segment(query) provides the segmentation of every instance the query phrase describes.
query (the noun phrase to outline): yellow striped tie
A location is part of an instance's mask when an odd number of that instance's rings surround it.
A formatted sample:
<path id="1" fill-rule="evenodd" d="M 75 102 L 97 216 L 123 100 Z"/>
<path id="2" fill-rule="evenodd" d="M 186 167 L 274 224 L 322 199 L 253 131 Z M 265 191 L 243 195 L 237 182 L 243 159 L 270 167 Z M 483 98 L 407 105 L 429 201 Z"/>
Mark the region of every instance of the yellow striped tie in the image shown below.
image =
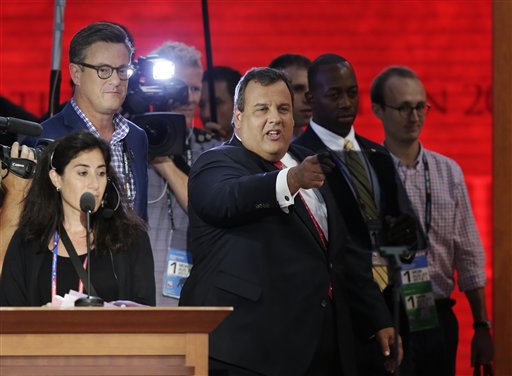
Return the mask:
<path id="1" fill-rule="evenodd" d="M 346 139 L 344 145 L 344 156 L 346 165 L 352 177 L 353 185 L 357 195 L 362 213 L 366 221 L 377 219 L 378 213 L 374 199 L 373 190 L 366 170 L 363 164 L 363 161 L 356 151 L 354 150 L 354 146 L 350 140 Z"/>
<path id="2" fill-rule="evenodd" d="M 373 277 L 374 281 L 379 285 L 380 291 L 382 291 L 386 288 L 389 283 L 388 273 L 387 266 L 385 265 L 373 265 L 372 268 Z"/>
<path id="3" fill-rule="evenodd" d="M 345 139 L 344 146 L 344 153 L 345 163 L 352 177 L 353 184 L 360 206 L 362 214 L 366 222 L 377 219 L 378 213 L 374 198 L 373 191 L 369 178 L 362 159 L 355 150 L 353 144 L 350 140 Z M 374 265 L 372 269 L 374 281 L 378 284 L 381 291 L 383 291 L 389 283 L 387 265 Z"/>

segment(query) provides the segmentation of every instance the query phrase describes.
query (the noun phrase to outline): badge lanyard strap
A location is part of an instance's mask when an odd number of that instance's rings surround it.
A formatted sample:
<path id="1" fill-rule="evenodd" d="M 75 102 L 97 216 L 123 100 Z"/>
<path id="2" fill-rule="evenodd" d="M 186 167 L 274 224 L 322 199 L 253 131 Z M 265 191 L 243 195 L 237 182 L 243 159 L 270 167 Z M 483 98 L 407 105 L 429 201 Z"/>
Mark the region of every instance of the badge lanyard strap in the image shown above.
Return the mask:
<path id="1" fill-rule="evenodd" d="M 426 196 L 425 205 L 425 228 L 427 237 L 431 228 L 432 212 L 432 198 L 431 179 L 428 161 L 424 155 L 423 157 L 424 174 L 425 192 L 425 198 Z"/>
<path id="2" fill-rule="evenodd" d="M 422 330 L 438 327 L 439 321 L 435 306 L 431 280 L 428 272 L 429 266 L 427 253 L 419 259 L 415 263 L 408 266 L 403 265 L 406 270 L 402 275 L 402 293 L 404 297 L 403 301 L 405 305 L 407 315 L 409 318 L 409 328 L 411 332 L 416 332 Z M 432 204 L 432 192 L 431 179 L 428 161 L 424 154 L 422 160 L 424 168 L 425 202 L 425 229 L 427 236 L 431 228 Z M 421 279 L 417 280 L 413 276 L 415 270 L 419 270 L 424 268 L 428 269 Z M 430 302 L 424 306 L 418 305 L 419 298 L 423 296 L 429 298 L 422 301 Z M 429 287 L 422 287 L 419 292 L 414 286 L 418 286 L 421 284 Z M 421 311 L 422 318 L 419 321 L 417 314 Z M 404 285 L 409 286 L 403 290 Z M 424 282 L 428 282 L 427 286 Z"/>
<path id="3" fill-rule="evenodd" d="M 122 146 L 123 150 L 122 154 L 123 158 L 123 168 L 125 188 L 126 194 L 129 202 L 132 203 L 134 199 L 131 184 L 132 176 L 129 164 L 128 149 L 125 141 L 123 140 Z"/>
<path id="4" fill-rule="evenodd" d="M 52 262 L 51 285 L 51 292 L 52 302 L 57 293 L 57 267 L 58 251 L 58 247 L 59 237 L 57 231 L 54 234 L 53 255 Z M 78 293 L 83 293 L 83 284 L 79 277 Z M 82 266 L 86 269 L 87 265 L 87 255 Z"/>

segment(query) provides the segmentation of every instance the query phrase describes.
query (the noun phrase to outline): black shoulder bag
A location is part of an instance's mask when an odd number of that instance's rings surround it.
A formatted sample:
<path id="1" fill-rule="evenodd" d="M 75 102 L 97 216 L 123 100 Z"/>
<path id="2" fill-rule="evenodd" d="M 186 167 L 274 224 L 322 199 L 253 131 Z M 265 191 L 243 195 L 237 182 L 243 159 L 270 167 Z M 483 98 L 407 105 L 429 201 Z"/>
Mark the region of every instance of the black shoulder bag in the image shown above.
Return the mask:
<path id="1" fill-rule="evenodd" d="M 62 241 L 66 248 L 70 257 L 72 263 L 80 279 L 85 287 L 89 286 L 88 285 L 87 273 L 83 266 L 73 245 L 69 238 L 69 237 L 63 226 L 62 226 L 59 231 Z M 98 295 L 91 281 L 90 286 L 91 291 L 88 293 L 93 296 L 98 296 Z"/>

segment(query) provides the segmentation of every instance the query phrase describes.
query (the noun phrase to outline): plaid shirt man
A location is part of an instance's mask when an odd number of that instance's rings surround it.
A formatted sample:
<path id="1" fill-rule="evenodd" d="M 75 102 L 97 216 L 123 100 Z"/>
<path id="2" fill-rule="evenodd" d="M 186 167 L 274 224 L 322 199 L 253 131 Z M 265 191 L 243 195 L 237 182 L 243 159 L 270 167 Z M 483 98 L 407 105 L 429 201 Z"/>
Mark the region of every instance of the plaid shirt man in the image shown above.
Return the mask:
<path id="1" fill-rule="evenodd" d="M 111 139 L 109 143 L 112 154 L 111 164 L 117 173 L 124 188 L 129 202 L 133 207 L 134 200 L 136 195 L 133 174 L 130 170 L 128 162 L 129 156 L 123 151 L 123 141 L 129 131 L 129 127 L 125 118 L 121 114 L 116 113 L 113 119 L 114 131 Z M 90 132 L 100 139 L 100 135 L 98 131 L 77 105 L 73 99 L 70 100 L 71 104 L 73 108 L 79 116 L 84 122 L 89 132 Z"/>
<path id="2" fill-rule="evenodd" d="M 485 268 L 485 256 L 472 211 L 462 171 L 456 162 L 451 159 L 434 152 L 422 148 L 415 162 L 409 167 L 402 163 L 399 158 L 391 154 L 396 168 L 423 228 L 428 237 L 429 244 L 428 253 L 429 271 L 434 293 L 436 299 L 449 298 L 454 286 L 454 270 L 457 270 L 459 288 L 463 291 L 471 290 L 483 287 L 486 281 Z M 430 174 L 432 201 L 432 211 L 430 229 L 427 234 L 425 219 L 426 203 L 426 174 Z M 424 160 L 426 160 L 428 167 L 426 172 Z"/>

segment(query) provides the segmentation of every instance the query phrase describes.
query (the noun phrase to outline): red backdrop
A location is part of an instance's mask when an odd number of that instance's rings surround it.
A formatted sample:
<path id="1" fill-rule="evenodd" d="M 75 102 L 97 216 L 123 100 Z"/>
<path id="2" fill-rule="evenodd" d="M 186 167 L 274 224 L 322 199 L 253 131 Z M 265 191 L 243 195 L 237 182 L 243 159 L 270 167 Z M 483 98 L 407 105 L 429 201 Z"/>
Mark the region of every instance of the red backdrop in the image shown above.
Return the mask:
<path id="1" fill-rule="evenodd" d="M 330 52 L 341 54 L 354 64 L 360 85 L 360 113 L 356 121 L 356 129 L 360 133 L 380 143 L 383 133 L 370 110 L 369 87 L 374 76 L 387 65 L 398 64 L 407 65 L 416 71 L 424 81 L 433 110 L 429 114 L 422 140 L 425 146 L 455 159 L 464 169 L 477 222 L 487 255 L 487 276 L 492 278 L 491 167 L 492 104 L 491 89 L 491 1 L 314 1 L 213 1 L 209 5 L 214 65 L 230 65 L 243 72 L 251 67 L 267 65 L 273 57 L 286 52 L 301 53 L 313 59 L 320 54 Z M 47 112 L 53 29 L 54 2 L 49 0 L 0 0 L 0 94 L 38 115 Z M 62 55 L 63 75 L 61 101 L 70 97 L 67 49 L 72 35 L 88 23 L 104 20 L 122 23 L 134 34 L 138 56 L 146 54 L 167 39 L 182 41 L 204 51 L 202 16 L 200 1 L 131 0 L 117 1 L 67 0 Z M 454 295 L 458 299 L 457 310 L 461 327 L 461 342 L 459 348 L 458 375 L 469 374 L 469 340 L 472 334 L 469 307 L 457 291 Z M 490 282 L 487 288 L 488 303 L 492 302 Z"/>

